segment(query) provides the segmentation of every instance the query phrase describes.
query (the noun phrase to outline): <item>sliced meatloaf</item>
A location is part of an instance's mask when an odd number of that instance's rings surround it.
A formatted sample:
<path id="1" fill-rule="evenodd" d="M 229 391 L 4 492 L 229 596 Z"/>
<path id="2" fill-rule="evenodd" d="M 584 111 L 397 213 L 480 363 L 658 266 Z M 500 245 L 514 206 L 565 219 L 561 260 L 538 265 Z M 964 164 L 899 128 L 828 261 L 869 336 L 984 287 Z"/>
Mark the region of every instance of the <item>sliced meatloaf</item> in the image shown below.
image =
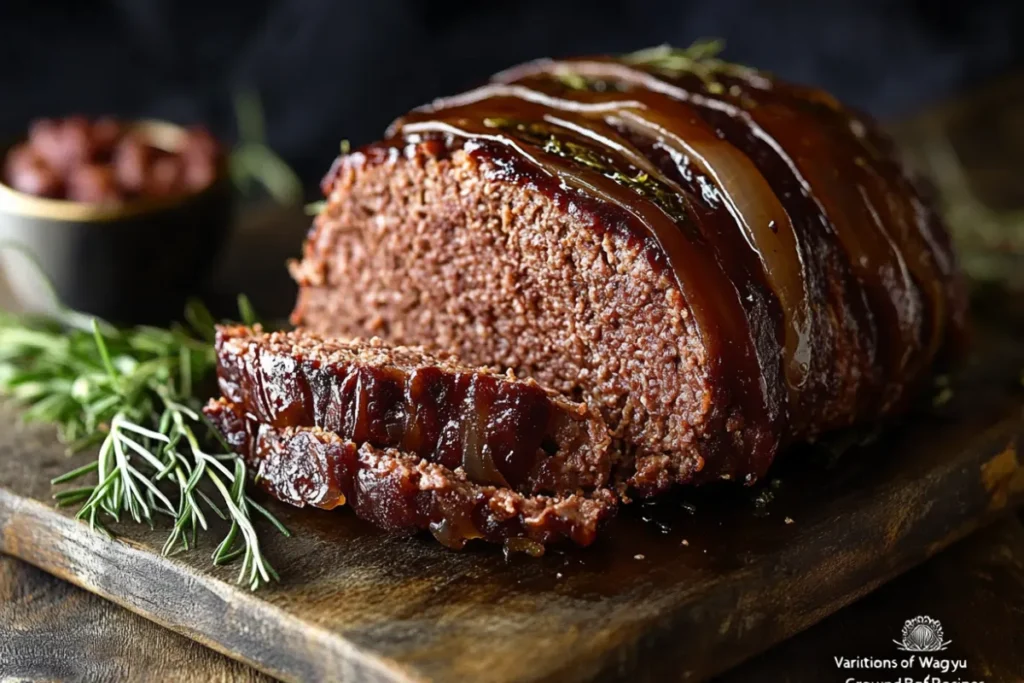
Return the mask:
<path id="1" fill-rule="evenodd" d="M 601 417 L 587 408 L 546 390 L 530 379 L 523 380 L 427 354 L 422 349 L 388 346 L 378 339 L 362 340 L 326 339 L 306 331 L 270 332 L 238 326 L 218 328 L 216 343 L 221 394 L 257 421 L 278 429 L 289 427 L 317 427 L 346 439 L 380 448 L 392 447 L 452 470 L 461 467 L 471 482 L 508 487 L 527 493 L 570 493 L 608 484 L 612 460 L 609 435 Z"/>
<path id="2" fill-rule="evenodd" d="M 360 517 L 386 530 L 428 530 L 444 545 L 458 549 L 473 539 L 505 543 L 508 548 L 540 555 L 545 545 L 565 538 L 585 547 L 594 540 L 600 523 L 616 513 L 616 495 L 604 488 L 585 495 L 525 496 L 507 488 L 475 484 L 463 473 L 394 449 L 380 449 L 367 444 L 359 445 L 316 427 L 279 427 L 256 422 L 241 409 L 222 398 L 209 403 L 204 412 L 236 451 L 242 455 L 253 469 L 259 485 L 280 500 L 301 507 L 307 505 L 330 509 L 347 504 Z"/>
<path id="3" fill-rule="evenodd" d="M 748 481 L 761 477 L 784 444 L 897 411 L 922 383 L 947 340 L 964 325 L 964 297 L 947 233 L 897 160 L 893 146 L 871 121 L 818 90 L 794 86 L 699 52 L 661 50 L 623 57 L 533 62 L 497 75 L 490 85 L 415 110 L 392 125 L 385 140 L 339 158 L 322 184 L 327 200 L 292 271 L 301 288 L 292 320 L 320 333 L 348 336 L 378 335 L 389 341 L 451 352 L 467 363 L 502 366 L 596 407 L 626 450 L 620 471 L 640 493 L 655 493 L 677 483 L 728 477 Z"/>

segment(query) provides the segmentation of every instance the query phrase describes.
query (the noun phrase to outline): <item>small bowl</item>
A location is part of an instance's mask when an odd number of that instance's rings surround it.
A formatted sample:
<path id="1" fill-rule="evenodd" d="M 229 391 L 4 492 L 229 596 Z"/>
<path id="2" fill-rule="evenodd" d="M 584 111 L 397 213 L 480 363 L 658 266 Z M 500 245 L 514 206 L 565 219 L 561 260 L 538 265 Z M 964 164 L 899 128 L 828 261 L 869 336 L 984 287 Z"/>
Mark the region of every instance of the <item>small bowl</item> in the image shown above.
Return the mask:
<path id="1" fill-rule="evenodd" d="M 232 191 L 225 164 L 221 165 L 213 182 L 201 191 L 165 198 L 132 200 L 115 204 L 93 204 L 25 195 L 0 182 L 0 257 L 9 285 L 21 309 L 45 314 L 56 309 L 52 295 L 41 278 L 39 267 L 51 281 L 64 306 L 122 323 L 161 323 L 180 316 L 185 302 L 204 283 L 226 238 L 233 215 Z M 185 139 L 186 129 L 163 121 L 142 121 L 131 125 L 158 147 L 171 151 L 178 149 Z M 4 158 L 14 143 L 0 148 L 0 159 Z M 21 249 L 1 248 L 6 245 L 18 245 Z M 37 263 L 24 254 L 26 250 Z"/>

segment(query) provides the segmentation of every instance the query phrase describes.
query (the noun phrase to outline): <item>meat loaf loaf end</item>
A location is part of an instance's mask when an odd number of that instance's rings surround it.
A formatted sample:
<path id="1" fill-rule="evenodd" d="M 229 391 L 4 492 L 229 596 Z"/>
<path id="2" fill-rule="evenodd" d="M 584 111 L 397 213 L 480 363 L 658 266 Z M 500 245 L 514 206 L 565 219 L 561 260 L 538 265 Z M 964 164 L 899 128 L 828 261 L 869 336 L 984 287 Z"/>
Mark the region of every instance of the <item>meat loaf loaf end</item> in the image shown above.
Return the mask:
<path id="1" fill-rule="evenodd" d="M 500 73 L 486 86 L 415 110 L 392 124 L 385 140 L 339 158 L 322 184 L 328 200 L 291 271 L 301 287 L 292 320 L 321 333 L 351 336 L 378 335 L 392 342 L 446 350 L 468 363 L 503 366 L 598 408 L 627 453 L 619 471 L 641 495 L 659 492 L 674 484 L 728 478 L 750 481 L 763 475 L 780 448 L 791 442 L 895 412 L 925 379 L 948 338 L 963 328 L 965 303 L 947 233 L 899 163 L 892 144 L 869 119 L 845 108 L 824 92 L 781 82 L 758 71 L 722 62 L 702 47 L 684 51 L 659 48 L 623 57 L 541 60 Z"/>
<path id="2" fill-rule="evenodd" d="M 221 394 L 258 422 L 275 427 L 319 427 L 340 437 L 380 448 L 393 447 L 454 470 L 460 466 L 473 483 L 501 486 L 529 493 L 571 493 L 608 484 L 611 465 L 610 437 L 602 419 L 582 404 L 571 402 L 540 387 L 538 383 L 432 356 L 420 349 L 388 346 L 378 340 L 329 340 L 304 330 L 264 333 L 261 328 L 218 327 L 216 343 Z"/>
<path id="3" fill-rule="evenodd" d="M 594 542 L 600 523 L 615 513 L 618 498 L 610 491 L 602 488 L 585 495 L 545 496 L 525 496 L 507 488 L 480 485 L 469 480 L 464 473 L 391 449 L 379 449 L 365 443 L 360 445 L 316 427 L 278 427 L 252 421 L 241 409 L 222 398 L 211 402 L 204 411 L 236 452 L 241 453 L 256 473 L 256 481 L 276 498 L 300 507 L 307 505 L 328 509 L 347 504 L 358 516 L 385 530 L 429 530 L 442 544 L 459 550 L 472 538 L 504 543 L 509 549 L 542 555 L 545 545 L 565 538 L 584 546 Z"/>

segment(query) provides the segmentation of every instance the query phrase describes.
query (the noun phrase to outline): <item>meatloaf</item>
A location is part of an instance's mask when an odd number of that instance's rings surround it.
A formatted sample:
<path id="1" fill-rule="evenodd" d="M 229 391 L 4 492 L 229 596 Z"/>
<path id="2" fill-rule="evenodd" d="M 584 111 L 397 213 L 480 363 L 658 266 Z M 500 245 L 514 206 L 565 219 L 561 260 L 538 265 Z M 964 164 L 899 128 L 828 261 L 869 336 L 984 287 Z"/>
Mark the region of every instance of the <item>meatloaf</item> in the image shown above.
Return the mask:
<path id="1" fill-rule="evenodd" d="M 434 357 L 417 348 L 389 347 L 377 339 L 355 340 L 325 339 L 304 330 L 266 333 L 260 327 L 218 327 L 216 342 L 218 380 L 222 395 L 254 421 L 278 429 L 290 427 L 316 427 L 345 439 L 382 448 L 392 447 L 452 470 L 460 467 L 475 484 L 502 486 L 528 493 L 568 493 L 607 485 L 612 464 L 610 438 L 602 419 L 586 407 L 541 388 L 535 381 L 459 364 L 456 360 Z"/>
<path id="2" fill-rule="evenodd" d="M 391 124 L 384 140 L 340 157 L 322 182 L 326 201 L 291 272 L 301 287 L 292 321 L 325 335 L 366 336 L 453 353 L 466 363 L 505 367 L 598 408 L 624 453 L 615 471 L 640 494 L 654 494 L 678 483 L 760 478 L 785 444 L 898 411 L 964 325 L 965 299 L 947 232 L 874 122 L 819 90 L 789 84 L 758 71 L 726 63 L 702 47 L 688 50 L 655 49 L 624 56 L 535 61 L 500 73 L 483 87 L 418 108 Z"/>
<path id="3" fill-rule="evenodd" d="M 394 449 L 380 449 L 366 443 L 360 445 L 317 427 L 281 427 L 255 422 L 239 407 L 222 398 L 211 402 L 204 411 L 236 452 L 243 454 L 255 473 L 256 481 L 278 499 L 299 506 L 309 505 L 328 509 L 347 504 L 356 515 L 385 530 L 429 530 L 443 545 L 460 550 L 472 538 L 504 543 L 509 549 L 537 555 L 543 553 L 545 545 L 566 538 L 582 546 L 592 543 L 601 522 L 616 512 L 617 496 L 605 488 L 586 494 L 524 496 L 508 488 L 476 484 L 463 473 Z"/>

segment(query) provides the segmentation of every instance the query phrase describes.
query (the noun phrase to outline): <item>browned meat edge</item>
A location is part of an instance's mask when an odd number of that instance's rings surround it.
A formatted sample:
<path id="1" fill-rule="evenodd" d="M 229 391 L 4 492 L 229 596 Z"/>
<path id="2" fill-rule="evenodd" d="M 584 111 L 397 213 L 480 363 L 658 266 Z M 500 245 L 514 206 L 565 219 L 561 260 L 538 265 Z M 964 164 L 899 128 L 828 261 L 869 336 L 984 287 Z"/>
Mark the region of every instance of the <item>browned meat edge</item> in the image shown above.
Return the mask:
<path id="1" fill-rule="evenodd" d="M 347 439 L 383 448 L 391 446 L 453 469 L 461 466 L 473 482 L 505 486 L 529 493 L 569 493 L 607 484 L 611 467 L 610 438 L 602 419 L 582 404 L 570 402 L 533 382 L 429 355 L 420 349 L 388 346 L 377 340 L 328 340 L 306 331 L 264 333 L 261 328 L 219 327 L 217 336 L 218 374 L 222 395 L 256 420 L 277 427 L 318 427 Z"/>
<path id="2" fill-rule="evenodd" d="M 254 468 L 256 481 L 274 497 L 298 507 L 309 505 L 329 509 L 348 503 L 357 516 L 387 530 L 429 530 L 443 545 L 460 550 L 472 538 L 504 544 L 511 549 L 540 554 L 546 545 L 566 538 L 583 547 L 593 542 L 601 523 L 615 514 L 618 504 L 613 492 L 601 488 L 586 496 L 574 494 L 555 497 L 541 495 L 525 496 L 506 488 L 479 485 L 468 481 L 464 473 L 391 449 L 379 449 L 367 444 L 360 445 L 318 428 L 293 427 L 279 428 L 254 422 L 223 398 L 211 401 L 203 411 L 230 444 Z"/>

